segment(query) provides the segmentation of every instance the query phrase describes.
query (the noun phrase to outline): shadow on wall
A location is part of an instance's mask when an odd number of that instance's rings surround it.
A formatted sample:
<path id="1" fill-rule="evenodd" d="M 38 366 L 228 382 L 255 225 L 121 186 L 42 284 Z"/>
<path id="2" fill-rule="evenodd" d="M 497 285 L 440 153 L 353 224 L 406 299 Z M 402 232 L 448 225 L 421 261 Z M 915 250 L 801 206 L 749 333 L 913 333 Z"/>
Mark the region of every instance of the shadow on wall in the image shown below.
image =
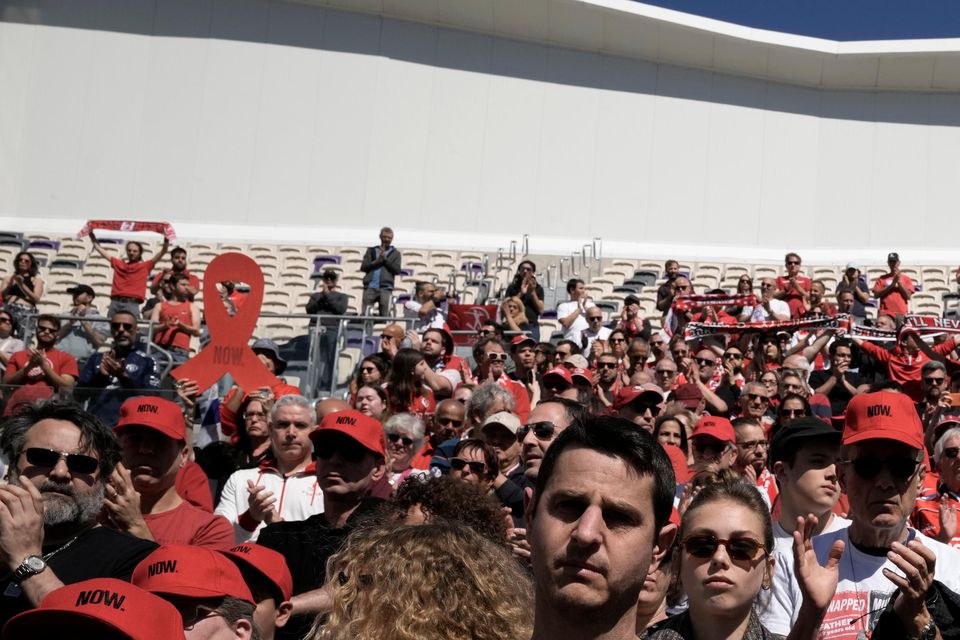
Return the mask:
<path id="1" fill-rule="evenodd" d="M 229 0 L 0 0 L 0 21 L 153 36 L 231 40 L 385 57 L 424 65 L 492 75 L 605 90 L 654 95 L 834 119 L 944 126 L 960 126 L 960 98 L 950 94 L 849 91 L 826 91 L 659 64 L 460 31 L 377 16 L 282 1 Z"/>

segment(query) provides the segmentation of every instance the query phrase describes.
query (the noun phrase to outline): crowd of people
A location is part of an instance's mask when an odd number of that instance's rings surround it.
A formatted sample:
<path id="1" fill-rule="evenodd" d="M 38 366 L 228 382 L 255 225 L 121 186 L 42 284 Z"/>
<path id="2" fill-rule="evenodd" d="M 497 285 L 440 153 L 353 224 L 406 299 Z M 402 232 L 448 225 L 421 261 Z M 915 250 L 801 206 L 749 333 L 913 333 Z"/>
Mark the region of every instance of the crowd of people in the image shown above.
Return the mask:
<path id="1" fill-rule="evenodd" d="M 524 260 L 503 296 L 500 319 L 479 326 L 470 357 L 458 356 L 444 315 L 447 293 L 424 281 L 404 308 L 411 324 L 385 323 L 376 350 L 359 363 L 344 397 L 307 398 L 280 377 L 274 386 L 247 390 L 228 379 L 208 391 L 190 380 L 164 381 L 139 332 L 143 317 L 159 324 L 153 338 L 182 363 L 191 357 L 190 339 L 202 331 L 199 275 L 187 272 L 186 252 L 175 247 L 168 269 L 158 263 L 168 244 L 149 261 L 132 241 L 125 261 L 114 258 L 114 290 L 106 317 L 98 313 L 90 286 L 76 286 L 69 321 L 34 311 L 44 287 L 31 255 L 22 253 L 4 286 L 0 330 L 6 401 L 0 435 L 5 484 L 0 485 L 0 559 L 6 566 L 0 610 L 4 639 L 67 631 L 105 638 L 557 639 L 953 638 L 960 632 L 960 358 L 949 324 L 921 333 L 909 314 L 913 284 L 890 253 L 889 272 L 870 286 L 852 263 L 834 292 L 802 275 L 800 255 L 788 253 L 783 276 L 698 295 L 676 261 L 667 261 L 657 296 L 658 318 L 645 317 L 637 296 L 625 295 L 620 313 L 608 318 L 574 278 L 556 309 L 563 336 L 547 341 L 538 332 L 545 299 L 532 262 Z M 389 312 L 402 259 L 387 228 L 363 258 L 364 305 Z M 309 303 L 319 322 L 344 312 L 333 273 Z M 281 377 L 286 365 L 276 344 L 262 338 L 250 345 L 264 369 Z M 14 328 L 32 320 L 37 330 L 28 347 Z M 222 301 L 235 312 L 245 301 L 224 285 Z M 872 294 L 880 306 L 875 322 L 864 312 Z M 217 400 L 212 437 L 207 430 L 211 394 Z"/>

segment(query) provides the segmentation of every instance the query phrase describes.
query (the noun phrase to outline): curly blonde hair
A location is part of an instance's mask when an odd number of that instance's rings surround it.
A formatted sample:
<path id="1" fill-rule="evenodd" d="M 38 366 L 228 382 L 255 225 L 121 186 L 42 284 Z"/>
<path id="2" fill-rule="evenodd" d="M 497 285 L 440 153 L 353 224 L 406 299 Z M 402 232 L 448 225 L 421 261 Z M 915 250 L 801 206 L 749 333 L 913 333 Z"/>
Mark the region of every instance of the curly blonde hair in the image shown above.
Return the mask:
<path id="1" fill-rule="evenodd" d="M 454 523 L 443 522 L 416 526 L 386 525 L 355 531 L 342 551 L 329 559 L 327 567 L 328 585 L 333 599 L 332 610 L 326 620 L 317 619 L 306 640 L 439 640 L 451 638 L 469 638 L 475 640 L 514 640 L 519 637 L 529 637 L 532 631 L 533 601 L 530 580 L 509 552 L 466 527 Z"/>

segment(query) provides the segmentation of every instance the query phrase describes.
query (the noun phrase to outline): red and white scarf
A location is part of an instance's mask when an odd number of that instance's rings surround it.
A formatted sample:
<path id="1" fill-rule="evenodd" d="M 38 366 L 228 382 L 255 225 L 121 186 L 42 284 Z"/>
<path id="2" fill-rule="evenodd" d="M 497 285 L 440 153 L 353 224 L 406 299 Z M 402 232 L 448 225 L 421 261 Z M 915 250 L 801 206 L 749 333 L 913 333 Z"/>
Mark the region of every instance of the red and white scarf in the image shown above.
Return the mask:
<path id="1" fill-rule="evenodd" d="M 753 294 L 686 294 L 675 297 L 672 305 L 673 311 L 688 311 L 692 309 L 703 307 L 748 306 L 756 306 L 757 302 L 757 297 Z"/>
<path id="2" fill-rule="evenodd" d="M 125 220 L 88 220 L 77 235 L 77 239 L 88 236 L 92 230 L 103 230 L 119 232 L 154 232 L 162 235 L 166 238 L 172 240 L 177 237 L 172 224 L 164 222 L 131 221 Z"/>

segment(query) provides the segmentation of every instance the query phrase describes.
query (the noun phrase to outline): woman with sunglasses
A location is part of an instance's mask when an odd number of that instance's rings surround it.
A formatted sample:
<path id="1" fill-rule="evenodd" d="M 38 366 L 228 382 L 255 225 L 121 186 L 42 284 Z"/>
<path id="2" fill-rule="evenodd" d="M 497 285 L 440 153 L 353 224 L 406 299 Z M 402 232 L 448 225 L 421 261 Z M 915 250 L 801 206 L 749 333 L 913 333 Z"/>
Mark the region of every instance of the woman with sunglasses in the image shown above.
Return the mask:
<path id="1" fill-rule="evenodd" d="M 387 410 L 390 414 L 409 413 L 421 415 L 435 412 L 436 403 L 433 394 L 424 384 L 424 376 L 429 368 L 422 353 L 418 350 L 410 348 L 400 348 L 393 360 L 390 371 L 384 384 L 388 399 Z"/>
<path id="2" fill-rule="evenodd" d="M 622 329 L 617 328 L 612 331 L 608 338 L 609 351 L 613 354 L 617 361 L 619 369 L 623 371 L 627 370 L 628 361 L 627 354 L 628 340 L 627 333 Z"/>
<path id="3" fill-rule="evenodd" d="M 354 374 L 349 386 L 351 402 L 353 405 L 357 391 L 361 386 L 370 384 L 381 385 L 385 382 L 389 369 L 389 362 L 379 354 L 373 354 L 366 357 L 361 361 Z"/>
<path id="4" fill-rule="evenodd" d="M 14 335 L 17 328 L 15 324 L 14 315 L 4 309 L 0 309 L 0 375 L 4 371 L 11 356 L 15 353 L 24 349 L 25 345 L 23 341 Z"/>
<path id="5" fill-rule="evenodd" d="M 450 462 L 450 476 L 460 481 L 475 485 L 485 493 L 490 492 L 493 488 L 494 483 L 500 473 L 496 451 L 489 445 L 478 439 L 470 438 L 459 441 L 454 449 Z"/>
<path id="6" fill-rule="evenodd" d="M 744 368 L 744 375 L 747 380 L 758 380 L 768 371 L 781 369 L 783 358 L 780 347 L 780 343 L 775 333 L 771 332 L 760 335 L 753 350 L 753 358 Z"/>
<path id="7" fill-rule="evenodd" d="M 503 319 L 503 323 L 508 331 L 519 332 L 525 332 L 529 330 L 530 326 L 525 311 L 523 303 L 519 297 L 514 296 L 505 298 L 501 304 L 501 311 Z"/>
<path id="8" fill-rule="evenodd" d="M 21 251 L 14 257 L 14 269 L 12 274 L 4 279 L 0 292 L 6 309 L 17 321 L 18 326 L 23 327 L 23 320 L 29 314 L 36 312 L 36 306 L 40 301 L 44 291 L 44 281 L 39 275 L 38 263 L 33 255 L 25 251 Z"/>
<path id="9" fill-rule="evenodd" d="M 384 416 L 387 404 L 387 395 L 383 388 L 375 384 L 365 384 L 360 387 L 355 396 L 354 400 L 351 404 L 357 411 L 380 421 Z"/>
<path id="10" fill-rule="evenodd" d="M 413 467 L 411 462 L 424 445 L 425 437 L 425 427 L 421 417 L 408 413 L 400 413 L 390 417 L 383 426 L 386 439 L 386 454 L 387 470 L 386 479 L 393 491 L 409 477 L 425 477 L 427 472 Z"/>
<path id="11" fill-rule="evenodd" d="M 792 420 L 802 417 L 808 417 L 812 415 L 812 411 L 808 400 L 801 395 L 792 393 L 783 396 L 776 410 L 776 421 L 775 430 L 779 429 L 786 423 Z"/>
<path id="12" fill-rule="evenodd" d="M 678 538 L 678 556 L 674 564 L 688 601 L 689 610 L 656 625 L 648 632 L 650 640 L 693 640 L 709 638 L 724 638 L 728 640 L 758 640 L 777 637 L 763 627 L 754 607 L 761 592 L 771 588 L 775 567 L 773 555 L 774 541 L 770 514 L 757 489 L 726 470 L 717 474 L 715 480 L 701 487 L 683 513 Z M 818 637 L 820 623 L 836 589 L 841 548 L 832 550 L 827 566 L 821 567 L 817 562 L 812 546 L 812 528 L 809 521 L 804 521 L 803 531 L 795 536 L 796 571 L 804 599 L 804 618 L 798 621 L 788 636 L 789 640 L 812 639 Z"/>
<path id="13" fill-rule="evenodd" d="M 752 278 L 749 275 L 745 274 L 739 277 L 736 289 L 736 294 L 743 295 L 751 295 L 754 291 Z M 743 312 L 744 306 L 742 305 L 732 305 L 723 308 L 723 312 L 735 318 L 739 318 Z"/>

